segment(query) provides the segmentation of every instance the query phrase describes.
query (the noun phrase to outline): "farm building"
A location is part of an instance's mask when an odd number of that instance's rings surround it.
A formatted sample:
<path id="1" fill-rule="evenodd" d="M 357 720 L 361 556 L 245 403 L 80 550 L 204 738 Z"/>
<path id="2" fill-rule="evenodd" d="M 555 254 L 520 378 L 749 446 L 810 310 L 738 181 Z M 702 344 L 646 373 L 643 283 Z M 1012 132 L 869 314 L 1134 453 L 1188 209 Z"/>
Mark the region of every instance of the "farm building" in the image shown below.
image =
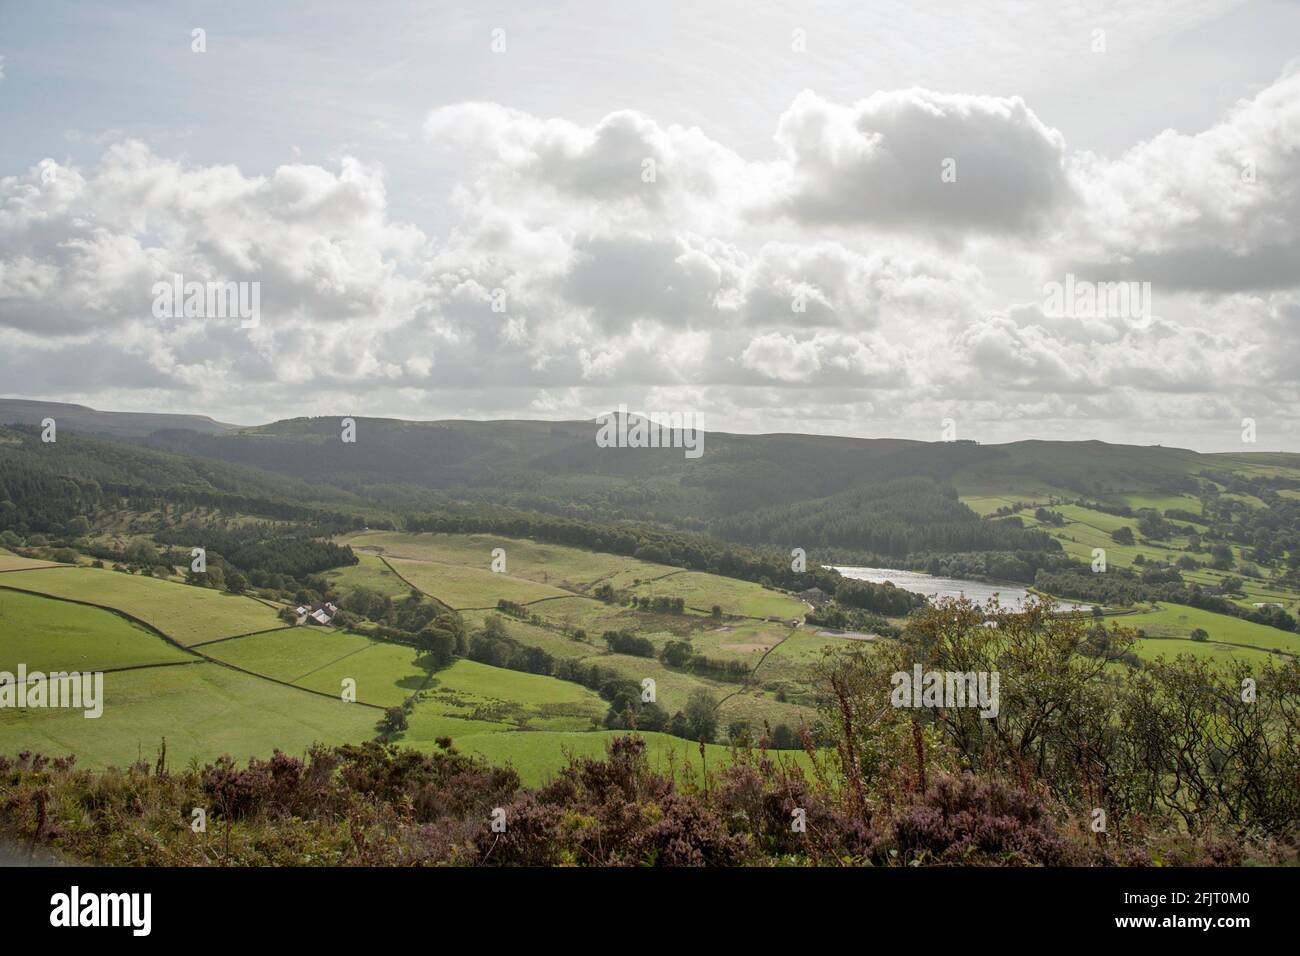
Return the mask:
<path id="1" fill-rule="evenodd" d="M 299 623 L 328 625 L 337 613 L 338 609 L 333 603 L 324 602 L 313 605 L 301 605 L 294 609 L 299 619 Z"/>
<path id="2" fill-rule="evenodd" d="M 796 597 L 815 606 L 819 606 L 825 604 L 830 600 L 830 596 L 819 587 L 814 587 L 798 593 L 797 592 Z"/>

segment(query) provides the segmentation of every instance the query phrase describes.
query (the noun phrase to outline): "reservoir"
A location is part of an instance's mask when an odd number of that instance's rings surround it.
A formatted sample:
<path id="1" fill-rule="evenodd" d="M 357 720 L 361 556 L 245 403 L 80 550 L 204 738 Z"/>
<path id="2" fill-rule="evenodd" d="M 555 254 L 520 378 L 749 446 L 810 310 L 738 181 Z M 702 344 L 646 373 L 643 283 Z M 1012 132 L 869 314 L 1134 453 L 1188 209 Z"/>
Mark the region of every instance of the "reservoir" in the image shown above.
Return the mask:
<path id="1" fill-rule="evenodd" d="M 962 579 L 938 577 L 920 572 L 895 569 L 847 566 L 833 566 L 843 577 L 876 583 L 891 582 L 901 589 L 931 597 L 945 597 L 958 598 L 964 596 L 981 605 L 997 593 L 1001 604 L 1005 608 L 1019 607 L 1031 594 L 1023 587 L 1011 584 L 995 584 Z M 1060 609 L 1086 608 L 1090 605 L 1059 600 Z"/>

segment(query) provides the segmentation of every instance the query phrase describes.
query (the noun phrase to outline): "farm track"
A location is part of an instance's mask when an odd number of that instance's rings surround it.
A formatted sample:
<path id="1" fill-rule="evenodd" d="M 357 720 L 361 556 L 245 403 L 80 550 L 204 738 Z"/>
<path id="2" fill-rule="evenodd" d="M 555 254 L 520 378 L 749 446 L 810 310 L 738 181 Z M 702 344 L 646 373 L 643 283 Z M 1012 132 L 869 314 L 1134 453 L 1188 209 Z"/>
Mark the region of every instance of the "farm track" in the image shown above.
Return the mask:
<path id="1" fill-rule="evenodd" d="M 762 655 L 743 682 L 741 687 L 721 699 L 714 709 L 718 710 L 728 700 L 749 690 L 755 681 L 758 672 L 770 654 L 795 635 L 798 628 L 790 627 L 787 634 L 779 641 L 767 649 Z"/>
<path id="2" fill-rule="evenodd" d="M 769 655 L 795 634 L 797 628 L 786 625 L 788 633 L 782 639 L 765 651 L 738 688 L 720 699 L 715 706 L 715 711 L 728 700 L 747 691 L 754 685 L 757 674 Z M 413 584 L 399 573 L 390 563 L 384 555 L 375 553 L 390 571 L 407 585 L 457 612 L 483 612 L 499 610 L 498 606 L 455 608 L 448 604 L 427 591 Z M 521 607 L 527 607 L 550 601 L 563 600 L 578 597 L 604 604 L 608 603 L 591 595 L 571 590 L 568 594 L 545 597 L 524 602 L 515 602 Z M 770 618 L 747 615 L 733 614 L 727 616 L 744 620 L 774 623 Z M 686 573 L 686 569 L 677 569 L 651 579 L 646 579 L 638 583 L 649 583 L 679 574 Z M 547 622 L 537 625 L 563 636 L 568 637 L 558 625 Z M 393 555 L 402 560 L 409 560 L 436 565 L 449 563 L 415 558 L 403 558 Z M 692 607 L 687 608 L 707 617 L 713 612 Z M 596 659 L 606 655 L 598 651 L 583 660 Z M 688 675 L 698 678 L 702 676 L 685 670 Z"/>

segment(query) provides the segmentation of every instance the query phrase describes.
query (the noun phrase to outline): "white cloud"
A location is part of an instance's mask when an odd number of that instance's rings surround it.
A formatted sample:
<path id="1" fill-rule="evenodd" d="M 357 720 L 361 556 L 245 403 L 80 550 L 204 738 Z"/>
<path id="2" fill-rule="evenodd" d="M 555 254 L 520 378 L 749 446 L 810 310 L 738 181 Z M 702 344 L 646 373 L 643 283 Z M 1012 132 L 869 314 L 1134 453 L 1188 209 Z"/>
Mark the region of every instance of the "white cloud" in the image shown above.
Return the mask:
<path id="1" fill-rule="evenodd" d="M 890 228 L 1013 233 L 1034 231 L 1053 210 L 1068 200 L 1070 191 L 1064 164 L 1064 140 L 1060 133 L 1042 123 L 1021 99 L 942 93 L 913 89 L 877 93 L 848 107 L 830 103 L 810 91 L 802 92 L 779 120 L 776 138 L 786 157 L 783 186 L 775 200 L 778 209 L 800 222 L 854 224 Z"/>
<path id="2" fill-rule="evenodd" d="M 76 398 L 186 395 L 185 408 L 234 402 L 273 414 L 323 410 L 334 400 L 377 412 L 579 414 L 648 396 L 702 402 L 731 423 L 790 423 L 797 413 L 829 430 L 860 431 L 863 422 L 937 421 L 956 406 L 989 420 L 1118 421 L 1137 415 L 1200 416 L 1206 409 L 1258 404 L 1257 416 L 1292 415 L 1297 392 L 1287 358 L 1296 348 L 1300 189 L 1300 79 L 1289 74 L 1201 134 L 1164 133 L 1113 159 L 1069 152 L 1062 137 L 1017 98 L 900 90 L 841 105 L 804 92 L 774 122 L 779 155 L 748 159 L 700 131 L 623 110 L 586 125 L 478 102 L 442 107 L 424 120 L 426 147 L 459 159 L 448 228 L 438 237 L 391 215 L 384 169 L 350 157 L 329 168 L 298 161 L 262 175 L 174 161 L 131 139 L 110 144 L 93 168 L 45 162 L 0 181 L 0 375 L 11 392 Z M 1161 306 L 1151 323 L 1052 317 L 1025 294 L 1074 264 L 1151 279 Z M 263 323 L 254 331 L 206 320 L 154 320 L 151 286 L 176 271 L 192 279 L 261 281 Z M 941 182 L 942 162 L 955 158 L 957 182 Z M 1240 179 L 1244 156 L 1255 159 L 1256 182 Z"/>
<path id="3" fill-rule="evenodd" d="M 1239 102 L 1226 119 L 1201 133 L 1186 134 L 1169 129 L 1111 161 L 1088 155 L 1076 157 L 1074 176 L 1085 199 L 1065 257 L 1093 263 L 1094 272 L 1126 275 L 1165 287 L 1220 292 L 1247 289 L 1293 288 L 1300 284 L 1300 71 L 1298 67 L 1247 101 Z"/>

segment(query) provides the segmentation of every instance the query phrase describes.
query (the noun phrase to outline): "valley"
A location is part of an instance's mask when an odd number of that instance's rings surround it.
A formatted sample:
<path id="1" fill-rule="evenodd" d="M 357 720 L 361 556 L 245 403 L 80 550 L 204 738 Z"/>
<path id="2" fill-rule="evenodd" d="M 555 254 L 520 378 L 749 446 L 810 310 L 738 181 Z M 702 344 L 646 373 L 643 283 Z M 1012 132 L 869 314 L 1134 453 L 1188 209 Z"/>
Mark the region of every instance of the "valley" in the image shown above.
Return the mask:
<path id="1" fill-rule="evenodd" d="M 808 440 L 806 466 L 794 477 L 767 466 L 735 472 L 731 457 L 789 453 L 790 436 L 713 436 L 699 461 L 646 457 L 585 460 L 578 426 L 556 422 L 544 438 L 531 423 L 360 423 L 358 435 L 422 434 L 401 482 L 372 483 L 371 472 L 333 473 L 335 452 L 314 425 L 111 437 L 64 429 L 56 445 L 43 445 L 31 425 L 0 428 L 0 668 L 103 673 L 103 717 L 56 709 L 0 709 L 0 754 L 70 755 L 86 770 L 291 758 L 377 742 L 398 752 L 463 754 L 512 774 L 525 786 L 545 787 L 583 760 L 599 760 L 626 733 L 641 739 L 648 771 L 702 781 L 763 754 L 788 772 L 843 779 L 843 729 L 836 710 L 833 675 L 896 655 L 935 611 L 952 607 L 1010 637 L 1023 618 L 1076 633 L 1078 661 L 1100 660 L 1099 678 L 1142 681 L 1150 668 L 1204 666 L 1219 679 L 1297 665 L 1300 545 L 1300 456 L 1202 456 L 1174 450 L 1022 444 L 998 447 Z M 317 455 L 317 476 L 274 466 Z M 525 486 L 573 496 L 555 507 Z M 451 435 L 462 450 L 457 464 L 446 456 Z"/>

